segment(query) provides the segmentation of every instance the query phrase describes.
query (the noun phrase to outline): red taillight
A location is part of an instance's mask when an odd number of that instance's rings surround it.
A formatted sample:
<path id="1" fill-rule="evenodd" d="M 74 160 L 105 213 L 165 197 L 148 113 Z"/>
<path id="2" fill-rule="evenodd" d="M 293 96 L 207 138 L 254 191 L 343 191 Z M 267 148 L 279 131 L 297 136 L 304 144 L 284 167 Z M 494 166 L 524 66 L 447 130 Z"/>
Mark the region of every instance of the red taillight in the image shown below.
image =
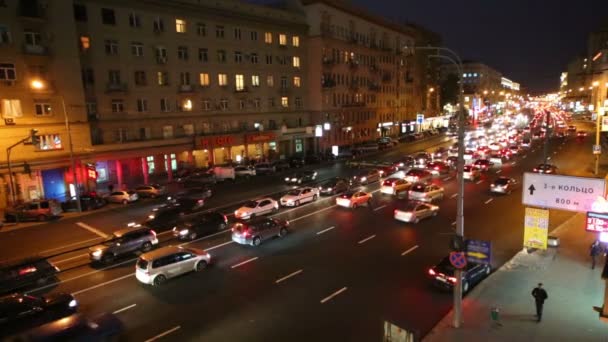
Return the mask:
<path id="1" fill-rule="evenodd" d="M 223 219 L 226 224 L 227 224 L 228 220 L 227 221 L 227 216 L 225 215 L 223 215 Z"/>
<path id="2" fill-rule="evenodd" d="M 436 274 L 436 273 L 433 269 L 429 269 L 428 273 L 430 274 L 428 275 L 435 276 Z"/>
<path id="3" fill-rule="evenodd" d="M 19 275 L 23 275 L 36 272 L 37 270 L 37 268 L 33 266 L 31 266 L 19 270 Z"/>
<path id="4" fill-rule="evenodd" d="M 533 169 L 534 172 L 538 172 L 538 169 L 536 168 Z"/>
<path id="5" fill-rule="evenodd" d="M 394 210 L 394 215 L 397 215 L 398 211 L 399 210 Z"/>
<path id="6" fill-rule="evenodd" d="M 242 234 L 244 237 L 248 237 L 250 234 L 249 230 L 244 230 Z"/>
<path id="7" fill-rule="evenodd" d="M 438 170 L 439 170 L 439 167 L 437 166 L 433 169 Z"/>
<path id="8" fill-rule="evenodd" d="M 156 237 L 157 235 L 155 231 L 154 230 L 150 230 L 150 231 L 153 235 L 156 239 Z"/>

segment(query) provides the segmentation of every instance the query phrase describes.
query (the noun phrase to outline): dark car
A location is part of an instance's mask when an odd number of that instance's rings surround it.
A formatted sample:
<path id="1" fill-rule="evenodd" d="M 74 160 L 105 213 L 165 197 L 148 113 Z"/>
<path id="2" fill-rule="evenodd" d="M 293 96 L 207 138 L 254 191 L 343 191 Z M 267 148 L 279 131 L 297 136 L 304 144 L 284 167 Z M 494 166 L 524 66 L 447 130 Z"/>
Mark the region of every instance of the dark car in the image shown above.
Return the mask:
<path id="1" fill-rule="evenodd" d="M 300 168 L 304 166 L 305 164 L 304 158 L 300 157 L 292 157 L 289 161 L 290 166 L 293 168 Z"/>
<path id="2" fill-rule="evenodd" d="M 306 171 L 298 173 L 297 173 L 293 175 L 285 177 L 284 181 L 288 184 L 301 184 L 307 182 L 309 182 L 315 180 L 317 176 L 317 172 L 315 171 Z"/>
<path id="3" fill-rule="evenodd" d="M 290 165 L 288 161 L 284 160 L 279 160 L 273 163 L 276 171 L 279 172 L 284 171 L 290 169 Z"/>
<path id="4" fill-rule="evenodd" d="M 52 294 L 45 297 L 40 297 L 18 293 L 0 297 L 0 336 L 7 336 L 23 330 L 41 325 L 65 316 L 71 315 L 77 310 L 78 304 L 76 300 L 71 294 L 63 293 Z"/>
<path id="5" fill-rule="evenodd" d="M 81 209 L 84 211 L 95 210 L 100 208 L 106 205 L 107 201 L 103 198 L 99 196 L 96 192 L 92 192 L 88 193 L 80 194 Z M 76 197 L 75 197 L 61 204 L 62 208 L 64 212 L 77 210 L 77 204 Z"/>
<path id="6" fill-rule="evenodd" d="M 551 164 L 540 164 L 534 168 L 533 171 L 533 172 L 537 173 L 550 174 L 555 174 L 557 171 L 557 167 Z"/>
<path id="7" fill-rule="evenodd" d="M 363 185 L 375 182 L 380 180 L 380 174 L 378 170 L 376 169 L 367 169 L 369 170 L 364 170 L 358 173 L 354 176 L 352 178 L 351 183 L 357 185 Z"/>
<path id="8" fill-rule="evenodd" d="M 341 193 L 347 191 L 349 188 L 349 183 L 346 179 L 340 178 L 335 178 L 322 183 L 319 187 L 319 193 L 322 195 L 333 195 Z"/>
<path id="9" fill-rule="evenodd" d="M 442 289 L 448 290 L 452 290 L 457 280 L 454 276 L 455 269 L 449 260 L 449 256 L 441 260 L 439 264 L 429 269 L 428 273 L 429 274 L 432 284 Z M 467 264 L 463 270 L 462 284 L 463 294 L 469 291 L 471 287 L 478 283 L 485 278 L 491 273 L 491 269 L 490 265 L 480 264 L 469 262 Z"/>
<path id="10" fill-rule="evenodd" d="M 225 229 L 228 223 L 226 216 L 218 212 L 213 211 L 201 214 L 187 220 L 183 221 L 173 228 L 173 235 L 180 240 L 194 240 L 199 237 L 208 235 Z"/>
<path id="11" fill-rule="evenodd" d="M 33 285 L 40 285 L 56 278 L 56 274 L 59 272 L 59 268 L 50 263 L 46 258 L 38 257 L 30 258 L 18 260 L 14 262 L 7 263 L 0 265 L 0 293 L 8 293 L 20 289 L 29 287 Z"/>
<path id="12" fill-rule="evenodd" d="M 196 188 L 216 184 L 217 180 L 216 176 L 212 173 L 208 172 L 204 172 L 200 173 L 197 172 L 190 175 L 183 179 L 182 183 L 183 183 L 184 187 L 189 188 Z"/>
<path id="13" fill-rule="evenodd" d="M 319 156 L 315 155 L 307 155 L 304 159 L 305 163 L 308 164 L 317 164 L 321 162 L 321 160 Z"/>
<path id="14" fill-rule="evenodd" d="M 181 203 L 176 203 L 174 204 L 165 204 L 155 208 L 150 212 L 146 218 L 143 223 L 146 226 L 153 228 L 160 228 L 173 227 L 176 223 L 182 219 L 184 215 L 191 213 L 194 205 L 194 203 L 190 206 L 182 206 Z"/>
<path id="15" fill-rule="evenodd" d="M 395 161 L 393 165 L 397 168 L 401 170 L 403 170 L 411 168 L 415 166 L 415 161 L 414 157 L 410 156 L 406 156 Z"/>
<path id="16" fill-rule="evenodd" d="M 103 243 L 89 248 L 89 254 L 92 262 L 101 262 L 107 264 L 112 262 L 118 257 L 125 255 L 131 254 L 138 251 L 147 252 L 151 250 L 154 246 L 158 245 L 158 240 L 155 231 L 150 228 L 139 225 L 116 231 Z"/>
<path id="17" fill-rule="evenodd" d="M 124 325 L 117 317 L 112 314 L 103 314 L 94 318 L 88 318 L 81 314 L 73 314 L 73 315 L 48 323 L 42 325 L 15 336 L 9 337 L 8 341 L 72 341 L 95 342 L 108 341 L 112 340 L 124 331 Z"/>
<path id="18" fill-rule="evenodd" d="M 167 201 L 170 202 L 174 201 L 179 198 L 189 198 L 199 200 L 199 199 L 203 201 L 213 195 L 213 192 L 211 188 L 207 186 L 201 186 L 197 187 L 192 187 L 176 193 L 167 196 Z"/>
<path id="19" fill-rule="evenodd" d="M 289 223 L 288 221 L 276 218 L 260 217 L 247 222 L 238 222 L 233 225 L 231 229 L 232 231 L 232 241 L 233 241 L 239 244 L 243 244 L 255 246 L 259 246 L 261 242 L 276 237 L 283 237 L 287 235 Z"/>
<path id="20" fill-rule="evenodd" d="M 423 165 L 427 164 L 425 163 L 431 162 L 433 158 L 432 158 L 431 154 L 430 154 L 426 152 L 419 152 L 415 154 L 414 157 L 416 164 Z"/>
<path id="21" fill-rule="evenodd" d="M 457 166 L 458 158 L 457 156 L 450 156 L 446 158 L 445 163 L 452 167 L 456 167 Z"/>
<path id="22" fill-rule="evenodd" d="M 433 153 L 432 155 L 434 159 L 442 158 L 442 157 L 448 153 L 448 149 L 445 147 L 438 147 Z"/>

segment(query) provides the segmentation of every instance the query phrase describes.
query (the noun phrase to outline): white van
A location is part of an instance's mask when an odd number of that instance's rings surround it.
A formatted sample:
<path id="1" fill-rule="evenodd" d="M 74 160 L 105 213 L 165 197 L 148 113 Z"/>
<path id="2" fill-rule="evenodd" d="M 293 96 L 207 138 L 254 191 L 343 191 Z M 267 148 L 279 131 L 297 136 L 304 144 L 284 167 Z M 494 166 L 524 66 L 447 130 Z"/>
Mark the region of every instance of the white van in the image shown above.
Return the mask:
<path id="1" fill-rule="evenodd" d="M 172 246 L 166 246 L 150 252 L 142 254 L 138 260 L 135 267 L 137 280 L 145 284 L 159 286 L 165 283 L 167 279 L 171 278 L 193 271 L 203 271 L 211 262 L 211 258 L 208 252 L 201 249 Z"/>

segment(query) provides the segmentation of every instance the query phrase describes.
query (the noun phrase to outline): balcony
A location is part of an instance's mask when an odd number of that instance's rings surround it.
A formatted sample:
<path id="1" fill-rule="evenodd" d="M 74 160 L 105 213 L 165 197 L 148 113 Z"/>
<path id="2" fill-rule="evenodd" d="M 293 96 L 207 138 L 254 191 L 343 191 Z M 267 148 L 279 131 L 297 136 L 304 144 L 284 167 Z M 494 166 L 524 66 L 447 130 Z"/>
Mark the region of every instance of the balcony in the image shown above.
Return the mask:
<path id="1" fill-rule="evenodd" d="M 111 82 L 106 84 L 106 93 L 122 92 L 126 92 L 128 87 L 126 83 L 117 83 Z"/>
<path id="2" fill-rule="evenodd" d="M 244 86 L 240 87 L 235 87 L 234 92 L 237 93 L 248 93 L 249 91 L 248 87 L 247 86 Z"/>
<path id="3" fill-rule="evenodd" d="M 335 63 L 335 61 L 329 57 L 323 56 L 322 60 L 322 64 L 325 66 L 333 66 Z"/>
<path id="4" fill-rule="evenodd" d="M 188 84 L 183 84 L 178 86 L 178 92 L 181 93 L 192 93 L 194 92 L 194 88 L 192 85 Z"/>
<path id="5" fill-rule="evenodd" d="M 322 88 L 325 89 L 334 88 L 336 86 L 336 82 L 333 80 L 329 79 L 322 82 Z"/>
<path id="6" fill-rule="evenodd" d="M 23 52 L 24 54 L 40 56 L 45 56 L 49 55 L 49 50 L 46 46 L 38 45 L 34 45 L 24 44 L 23 47 Z"/>

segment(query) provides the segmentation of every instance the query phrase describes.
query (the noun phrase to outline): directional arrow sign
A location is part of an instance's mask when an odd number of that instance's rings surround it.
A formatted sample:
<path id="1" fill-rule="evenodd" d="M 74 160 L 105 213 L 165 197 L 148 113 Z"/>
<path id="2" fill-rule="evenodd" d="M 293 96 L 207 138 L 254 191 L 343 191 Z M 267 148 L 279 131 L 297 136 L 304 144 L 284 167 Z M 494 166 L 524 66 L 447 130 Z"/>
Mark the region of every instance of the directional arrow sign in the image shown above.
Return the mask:
<path id="1" fill-rule="evenodd" d="M 593 211 L 592 204 L 600 197 L 604 197 L 605 193 L 605 179 L 544 174 L 532 173 L 524 173 L 523 186 L 527 191 L 522 191 L 522 203 L 526 205 L 538 207 L 583 212 Z"/>

